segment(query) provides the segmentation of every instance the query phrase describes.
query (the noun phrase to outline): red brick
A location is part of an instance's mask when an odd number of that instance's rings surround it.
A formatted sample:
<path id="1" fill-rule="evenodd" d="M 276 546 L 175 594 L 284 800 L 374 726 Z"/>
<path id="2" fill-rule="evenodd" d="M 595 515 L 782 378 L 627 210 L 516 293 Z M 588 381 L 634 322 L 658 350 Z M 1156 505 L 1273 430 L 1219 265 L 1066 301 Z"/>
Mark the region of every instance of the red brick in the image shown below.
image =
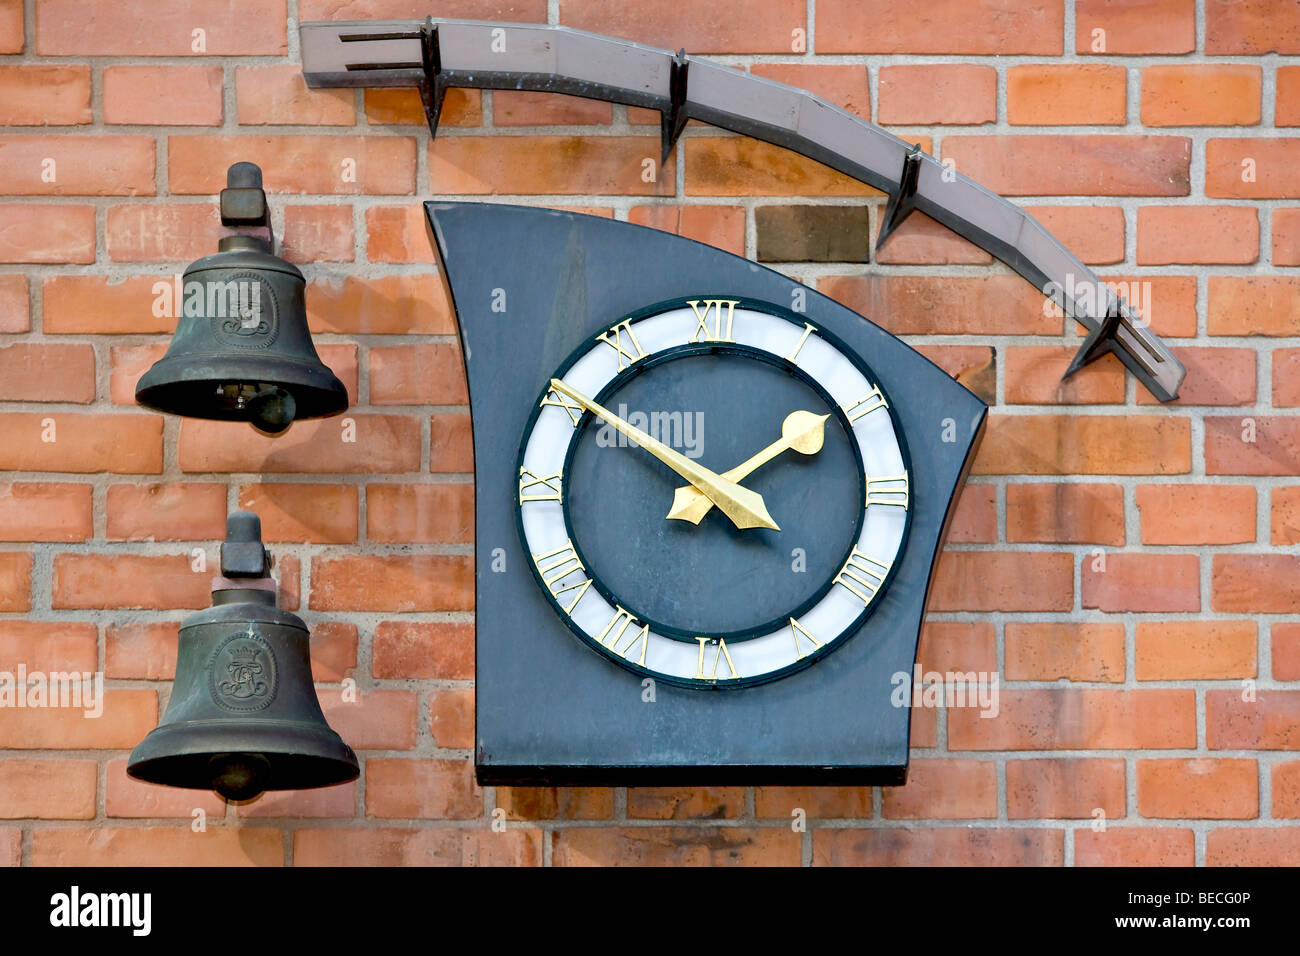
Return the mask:
<path id="1" fill-rule="evenodd" d="M 1124 125 L 1126 118 L 1126 71 L 1124 67 L 1098 64 L 1054 65 L 1027 64 L 1007 67 L 1007 122 L 1012 125 Z"/>
<path id="2" fill-rule="evenodd" d="M 86 17 L 85 5 L 74 0 L 41 0 L 36 26 L 36 52 L 41 55 L 78 56 L 187 56 L 201 52 L 211 56 L 286 54 L 287 13 L 281 5 L 260 3 L 256 0 L 186 0 L 161 7 L 147 0 L 118 0 L 109 16 Z M 205 50 L 195 50 L 191 32 L 198 27 L 205 31 Z"/>
<path id="3" fill-rule="evenodd" d="M 365 89 L 364 94 L 364 111 L 369 125 L 413 125 L 427 129 L 427 120 L 418 90 L 413 89 Z M 447 89 L 439 119 L 439 126 L 478 126 L 482 124 L 481 90 Z"/>
<path id="4" fill-rule="evenodd" d="M 440 483 L 418 485 L 372 484 L 367 487 L 367 537 L 372 541 L 388 543 L 472 543 L 474 530 L 473 484 Z"/>
<path id="5" fill-rule="evenodd" d="M 47 541 L 62 542 L 85 541 L 93 535 L 93 488 L 88 484 L 33 482 L 0 483 L 0 541 Z"/>
<path id="6" fill-rule="evenodd" d="M 128 622 L 108 625 L 105 629 L 105 670 L 107 678 L 157 680 L 171 680 L 174 676 L 178 645 L 179 621 L 166 622 Z"/>
<path id="7" fill-rule="evenodd" d="M 964 124 L 975 125 L 996 122 L 997 75 L 992 66 L 967 64 L 882 65 L 879 72 L 878 121 L 883 124 L 903 125 Z"/>
<path id="8" fill-rule="evenodd" d="M 1271 816 L 1275 819 L 1293 819 L 1300 818 L 1300 761 L 1290 761 L 1273 764 L 1271 770 L 1271 783 L 1272 809 Z"/>
<path id="9" fill-rule="evenodd" d="M 745 209 L 737 206 L 671 205 L 633 206 L 628 215 L 629 222 L 665 231 L 711 245 L 740 256 L 745 255 Z"/>
<path id="10" fill-rule="evenodd" d="M 13 552 L 0 552 L 0 611 L 15 612 L 31 610 L 32 576 L 33 559 L 31 553 Z"/>
<path id="11" fill-rule="evenodd" d="M 1022 207 L 1048 230 L 1051 234 L 1084 262 L 1091 265 L 1120 263 L 1125 259 L 1125 218 L 1123 208 L 1114 206 L 1067 205 L 1029 206 Z"/>
<path id="12" fill-rule="evenodd" d="M 956 543 L 972 543 L 991 544 L 997 541 L 996 487 L 989 485 L 966 485 L 962 490 L 948 530 L 947 542 Z"/>
<path id="13" fill-rule="evenodd" d="M 270 192 L 296 193 L 409 195 L 415 193 L 416 143 L 409 137 L 330 135 L 213 135 L 171 135 L 167 141 L 168 187 L 172 194 L 212 194 L 224 187 L 230 155 L 239 155 L 243 161 L 256 163 L 263 169 L 265 188 Z"/>
<path id="14" fill-rule="evenodd" d="M 1272 213 L 1272 263 L 1277 266 L 1293 266 L 1300 265 L 1300 207 L 1275 208 Z M 1297 68 L 1297 74 L 1300 79 L 1300 68 Z"/>
<path id="15" fill-rule="evenodd" d="M 755 63 L 750 66 L 751 74 L 811 92 L 830 103 L 867 120 L 871 119 L 868 72 L 864 65 L 787 64 Z"/>
<path id="16" fill-rule="evenodd" d="M 1195 835 L 1191 829 L 1148 827 L 1108 827 L 1103 831 L 1075 829 L 1075 866 L 1171 866 L 1190 867 L 1194 865 L 1195 849 Z"/>
<path id="17" fill-rule="evenodd" d="M 24 47 L 24 21 L 23 0 L 0 0 L 0 54 L 21 53 Z"/>
<path id="18" fill-rule="evenodd" d="M 613 119 L 612 103 L 575 96 L 519 90 L 498 90 L 493 93 L 493 126 L 500 127 L 569 125 L 609 125 Z"/>
<path id="19" fill-rule="evenodd" d="M 731 819 L 742 815 L 745 807 L 745 787 L 630 787 L 627 791 L 627 816 L 631 819 L 675 820 L 690 819 Z"/>
<path id="20" fill-rule="evenodd" d="M 916 661 L 922 672 L 992 672 L 997 670 L 996 636 L 992 624 L 985 621 L 972 622 L 956 621 L 926 621 L 922 628 Z"/>
<path id="21" fill-rule="evenodd" d="M 351 89 L 307 89 L 301 68 L 296 64 L 277 64 L 265 66 L 238 66 L 235 71 L 238 124 L 245 125 L 355 126 L 355 92 Z"/>
<path id="22" fill-rule="evenodd" d="M 1141 759 L 1137 763 L 1138 810 L 1143 817 L 1172 819 L 1195 818 L 1226 819 L 1252 819 L 1258 816 L 1259 810 L 1257 762 L 1253 759 L 1169 759 Z"/>
<path id="23" fill-rule="evenodd" d="M 1205 196 L 1215 198 L 1270 198 L 1293 199 L 1300 198 L 1300 138 L 1273 137 L 1211 138 L 1206 143 Z M 1253 169 L 1242 165 L 1248 160 L 1253 161 Z M 1249 173 L 1254 179 L 1244 179 Z"/>
<path id="24" fill-rule="evenodd" d="M 1155 276 L 1145 275 L 1140 277 L 1128 276 L 1105 276 L 1102 281 L 1136 307 L 1134 299 L 1139 297 L 1143 300 L 1138 311 L 1156 333 L 1164 337 L 1192 337 L 1197 335 L 1197 284 L 1195 276 Z M 1080 325 L 1076 334 L 1086 334 Z"/>
<path id="25" fill-rule="evenodd" d="M 997 768 L 995 762 L 970 759 L 954 759 L 934 760 L 924 759 L 911 761 L 906 787 L 882 788 L 882 813 L 885 819 L 965 819 L 997 817 Z"/>
<path id="26" fill-rule="evenodd" d="M 1295 613 L 1300 610 L 1300 594 L 1295 587 L 1300 575 L 1300 558 L 1289 554 L 1219 554 L 1214 557 L 1212 588 L 1212 606 L 1214 610 L 1229 613 Z"/>
<path id="27" fill-rule="evenodd" d="M 437 473 L 469 473 L 473 467 L 472 440 L 469 413 L 445 413 L 431 416 L 430 439 L 430 471 Z"/>
<path id="28" fill-rule="evenodd" d="M 367 817 L 396 818 L 472 819 L 483 815 L 482 795 L 473 778 L 473 766 L 467 761 L 371 757 L 366 762 L 366 813 Z"/>
<path id="29" fill-rule="evenodd" d="M 95 263 L 95 206 L 28 206 L 24 204 L 10 203 L 0 207 L 0 261 L 7 263 Z"/>
<path id="30" fill-rule="evenodd" d="M 1094 570 L 1094 560 L 1084 557 L 1082 573 L 1082 606 L 1108 612 L 1157 611 L 1162 612 L 1199 611 L 1201 607 L 1199 575 L 1200 561 L 1198 555 L 1126 553 L 1106 555 L 1104 570 Z"/>
<path id="31" fill-rule="evenodd" d="M 179 262 L 191 260 L 214 253 L 221 230 L 219 210 L 214 204 L 204 202 L 180 204 L 140 204 L 113 206 L 107 210 L 105 230 L 107 251 L 111 260 L 125 262 Z"/>
<path id="32" fill-rule="evenodd" d="M 818 280 L 817 290 L 835 299 L 895 335 L 922 334 L 967 334 L 990 335 L 1057 334 L 1060 329 L 1060 319 L 1044 314 L 1042 293 L 1017 276 L 970 276 L 853 275 L 824 277 Z"/>
<path id="33" fill-rule="evenodd" d="M 453 688 L 433 691 L 430 696 L 430 732 L 435 745 L 441 748 L 472 749 L 475 743 L 474 690 L 469 688 Z"/>
<path id="34" fill-rule="evenodd" d="M 309 542 L 331 544 L 345 544 L 357 541 L 359 524 L 357 490 L 355 486 L 326 483 L 276 483 L 249 484 L 239 494 L 239 507 L 260 514 L 264 541 Z"/>
<path id="35" fill-rule="evenodd" d="M 1005 195 L 1183 196 L 1190 194 L 1191 139 L 1179 136 L 1105 135 L 1031 135 L 949 136 L 944 139 L 944 158 L 955 161 L 957 171 L 996 192 Z"/>
<path id="36" fill-rule="evenodd" d="M 357 668 L 358 630 L 356 625 L 339 622 L 314 622 L 311 627 L 310 646 L 313 680 L 320 682 L 338 682 L 353 675 Z"/>
<path id="37" fill-rule="evenodd" d="M 871 787 L 755 787 L 755 817 L 793 820 L 795 809 L 803 810 L 807 817 L 814 819 L 847 818 L 859 819 L 873 817 Z"/>
<path id="38" fill-rule="evenodd" d="M 474 678 L 474 632 L 472 623 L 428 623 L 397 621 L 383 621 L 376 628 L 373 640 L 371 668 L 375 678 L 465 680 Z"/>
<path id="39" fill-rule="evenodd" d="M 1242 700 L 1243 692 L 1238 689 L 1212 689 L 1206 691 L 1206 744 L 1210 750 L 1300 750 L 1300 690 L 1265 690 L 1256 692 L 1254 700 Z"/>
<path id="40" fill-rule="evenodd" d="M 344 828 L 333 827 L 326 829 L 294 829 L 294 864 L 300 866 L 538 866 L 541 862 L 541 830 L 510 829 L 502 832 L 465 829 L 428 829 Z"/>
<path id="41" fill-rule="evenodd" d="M 1073 607 L 1073 557 L 1067 553 L 1025 552 L 948 551 L 942 555 L 937 576 L 933 583 L 929 608 L 933 611 L 963 610 L 968 611 L 1067 611 Z"/>
<path id="42" fill-rule="evenodd" d="M 1139 690 L 1070 688 L 1066 689 L 1002 689 L 997 717 L 982 717 L 976 708 L 961 708 L 948 711 L 948 745 L 951 750 L 1019 750 L 1170 749 L 1191 748 L 1196 745 L 1196 693 L 1190 689 L 1143 689 Z"/>
<path id="43" fill-rule="evenodd" d="M 354 239 L 352 207 L 347 205 L 285 205 L 284 210 L 284 230 L 280 253 L 290 262 L 309 265 L 319 261 L 350 262 L 354 259 Z"/>
<path id="44" fill-rule="evenodd" d="M 1141 513 L 1142 543 L 1158 545 L 1209 545 L 1246 543 L 1255 541 L 1256 511 L 1256 496 L 1254 487 L 1241 485 L 1140 485 L 1137 491 L 1137 503 Z"/>
<path id="45" fill-rule="evenodd" d="M 880 829 L 817 829 L 813 836 L 813 864 L 825 866 L 1062 866 L 1064 862 L 1063 831 L 1048 829 L 998 829 L 955 826 L 935 829 L 890 828 Z"/>
<path id="46" fill-rule="evenodd" d="M 1075 346 L 1011 346 L 1006 349 L 1004 361 L 1004 391 L 1007 404 L 1121 404 L 1124 400 L 1126 380 L 1124 368 L 1116 357 L 1106 356 L 1084 368 L 1068 378 L 1063 377 L 1078 350 Z"/>
<path id="47" fill-rule="evenodd" d="M 407 472 L 419 469 L 420 441 L 418 420 L 396 415 L 347 415 L 341 417 L 296 422 L 287 434 L 273 438 L 258 433 L 244 423 L 185 419 L 181 425 L 178 453 L 179 468 L 187 472 L 240 472 L 325 474 L 338 473 L 390 473 Z M 348 420 L 355 424 L 355 442 L 343 441 L 351 433 Z"/>
<path id="48" fill-rule="evenodd" d="M 731 865 L 750 866 L 797 866 L 801 857 L 801 836 L 786 828 L 742 828 L 729 826 L 714 828 L 688 827 L 643 827 L 616 829 L 581 827 L 554 830 L 552 863 L 557 866 L 655 866 L 674 867 Z"/>
<path id="49" fill-rule="evenodd" d="M 158 474 L 162 465 L 162 418 L 151 414 L 112 414 L 98 415 L 58 412 L 54 413 L 11 413 L 0 415 L 0 468 L 9 470 L 89 473 L 103 471 L 122 474 L 143 473 Z M 43 436 L 53 436 L 53 441 L 43 441 Z"/>
<path id="50" fill-rule="evenodd" d="M 0 275 L 0 333 L 12 333 L 29 331 L 30 326 L 28 307 L 29 292 L 27 277 L 23 275 Z"/>
<path id="51" fill-rule="evenodd" d="M 916 350 L 950 375 L 966 388 L 990 405 L 996 403 L 996 352 L 991 346 L 977 345 L 917 345 Z"/>
<path id="52" fill-rule="evenodd" d="M 987 264 L 992 262 L 991 255 L 924 214 L 918 213 L 908 216 L 888 238 L 884 246 L 876 250 L 876 261 L 883 264 Z M 878 217 L 876 239 L 883 224 L 883 217 Z"/>
<path id="53" fill-rule="evenodd" d="M 438 278 L 430 275 L 413 274 L 371 278 L 353 276 L 318 278 L 308 284 L 306 291 L 306 309 L 310 331 L 314 333 L 326 332 L 348 334 L 455 334 L 456 328 L 445 290 Z"/>
<path id="54" fill-rule="evenodd" d="M 312 590 L 310 606 L 313 610 L 395 611 L 422 611 L 465 610 L 473 607 L 473 561 L 468 556 L 418 555 L 352 555 L 315 559 L 312 564 Z"/>
<path id="55" fill-rule="evenodd" d="M 141 485 L 115 484 L 108 488 L 106 499 L 107 526 L 106 535 L 108 540 L 146 541 L 188 541 L 224 538 L 226 518 L 226 486 L 218 483 L 150 483 Z"/>
<path id="56" fill-rule="evenodd" d="M 453 343 L 409 344 L 393 347 L 374 347 L 370 349 L 370 401 L 376 405 L 463 405 L 469 402 L 460 347 Z"/>
<path id="57" fill-rule="evenodd" d="M 1063 679 L 1071 681 L 1122 682 L 1125 678 L 1125 637 L 1123 624 L 1104 622 L 1027 622 L 1011 621 L 1005 625 L 1005 676 L 1007 680 L 1053 681 Z"/>
<path id="58" fill-rule="evenodd" d="M 0 708 L 0 738 L 5 741 L 6 748 L 18 750 L 84 750 L 101 749 L 128 750 L 136 746 L 158 723 L 157 695 L 154 690 L 105 688 L 102 699 L 102 715 L 97 718 L 77 707 L 39 708 Z"/>
<path id="59" fill-rule="evenodd" d="M 1089 758 L 1085 759 L 1047 759 L 1011 760 L 1006 763 L 1007 813 L 1009 819 L 1089 819 L 1099 808 L 1108 819 L 1122 818 L 1126 813 L 1125 762 L 1123 758 Z"/>
<path id="60" fill-rule="evenodd" d="M 366 234 L 366 252 L 368 261 L 378 263 L 419 263 L 430 264 L 435 261 L 427 232 L 427 219 L 422 205 L 412 204 L 407 206 L 373 206 L 365 210 Z"/>
<path id="61" fill-rule="evenodd" d="M 685 184 L 687 196 L 801 196 L 838 197 L 879 195 L 878 191 L 852 178 L 788 150 L 746 137 L 701 136 L 684 139 L 686 173 Z M 658 154 L 658 140 L 635 140 L 641 147 L 629 146 L 626 151 L 633 155 L 625 165 L 639 174 L 639 154 Z M 673 195 L 673 190 L 667 177 L 660 176 L 658 195 Z M 512 158 L 516 165 L 511 167 L 511 179 L 516 166 L 528 162 L 522 152 Z M 484 140 L 488 147 L 500 148 L 501 137 Z M 521 188 L 520 192 L 536 191 L 557 192 L 555 188 L 540 190 Z M 583 156 L 579 153 L 567 162 L 582 162 Z M 924 137 L 922 148 L 928 150 L 929 140 Z M 592 193 L 615 191 L 591 189 Z M 532 185 L 528 179 L 519 185 Z"/>
<path id="62" fill-rule="evenodd" d="M 1184 364 L 1187 373 L 1176 400 L 1165 404 L 1186 405 L 1254 405 L 1256 396 L 1256 367 L 1258 356 L 1255 350 L 1250 348 L 1218 348 L 1178 347 L 1170 350 Z M 1138 403 L 1149 405 L 1158 404 L 1158 400 L 1144 389 L 1138 388 Z"/>
<path id="63" fill-rule="evenodd" d="M 103 68 L 103 120 L 105 124 L 149 125 L 220 126 L 223 118 L 223 74 L 220 66 L 148 65 L 110 65 Z"/>
<path id="64" fill-rule="evenodd" d="M 164 356 L 168 346 L 160 344 L 151 346 L 112 346 L 109 350 L 112 371 L 110 376 L 109 393 L 113 404 L 135 406 L 134 394 L 137 382 L 149 368 Z"/>
<path id="65" fill-rule="evenodd" d="M 259 819 L 282 817 L 305 817 L 322 818 L 326 817 L 353 818 L 357 811 L 357 784 L 355 780 L 342 785 L 303 790 L 287 790 L 267 792 L 253 802 L 235 806 L 238 818 Z"/>
<path id="66" fill-rule="evenodd" d="M 1257 261 L 1259 254 L 1259 223 L 1257 209 L 1239 206 L 1144 206 L 1137 211 L 1137 260 L 1140 265 L 1184 264 L 1248 264 Z"/>
<path id="67" fill-rule="evenodd" d="M 725 17 L 709 6 L 685 5 L 667 0 L 565 0 L 560 6 L 560 23 L 579 29 L 633 39 L 652 46 L 677 48 L 684 47 L 693 53 L 781 53 L 802 52 L 792 48 L 792 31 L 806 29 L 806 10 L 801 0 L 739 0 L 729 5 Z"/>
<path id="68" fill-rule="evenodd" d="M 1016 483 L 1007 486 L 1007 541 L 1012 542 L 1029 542 L 1121 545 L 1125 542 L 1123 489 L 1113 484 L 1043 483 Z"/>
<path id="69" fill-rule="evenodd" d="M 98 633 L 94 623 L 68 622 L 55 623 L 18 620 L 0 621 L 0 670 L 11 676 L 21 665 L 31 672 L 93 672 L 97 669 L 98 651 Z"/>
<path id="70" fill-rule="evenodd" d="M 1205 457 L 1207 474 L 1277 475 L 1295 475 L 1300 464 L 1300 418 L 1250 416 L 1246 417 L 1205 417 Z"/>
<path id="71" fill-rule="evenodd" d="M 175 315 L 166 314 L 163 292 L 171 289 L 172 283 L 155 276 L 142 276 L 116 280 L 101 276 L 50 276 L 42 282 L 42 329 L 47 334 L 139 334 L 173 332 L 176 324 Z M 164 297 L 170 301 L 170 292 Z"/>
<path id="72" fill-rule="evenodd" d="M 1210 335 L 1243 336 L 1247 335 L 1288 336 L 1300 335 L 1300 277 L 1272 275 L 1251 276 L 1210 276 L 1207 315 L 1207 330 Z"/>
<path id="73" fill-rule="evenodd" d="M 1171 416 L 1013 415 L 991 415 L 973 471 L 977 474 L 1035 475 L 1104 474 L 1186 474 L 1191 470 L 1190 424 L 1187 418 Z"/>
<path id="74" fill-rule="evenodd" d="M 855 0 L 819 0 L 816 16 L 816 47 L 818 53 L 876 53 L 998 55 L 1019 54 L 1058 55 L 1063 52 L 1064 6 L 1058 2 L 1025 4 L 1009 0 L 937 0 L 926 7 L 925 16 L 917 16 L 916 6 L 903 0 L 878 0 L 872 3 L 868 14 Z"/>
<path id="75" fill-rule="evenodd" d="M 1075 0 L 1076 31 L 1075 51 L 1081 54 L 1102 53 L 1114 55 L 1191 53 L 1196 49 L 1196 19 L 1195 0 Z M 1094 46 L 1099 40 L 1104 42 L 1104 49 L 1094 51 Z M 1104 31 L 1103 36 L 1096 36 L 1097 29 Z"/>
<path id="76" fill-rule="evenodd" d="M 435 139 L 429 153 L 430 189 L 438 195 L 521 194 L 614 195 L 673 195 L 674 181 L 672 174 L 658 175 L 659 145 L 658 137 L 494 136 L 460 136 Z M 655 182 L 642 181 L 643 160 L 652 158 L 656 171 Z"/>
<path id="77" fill-rule="evenodd" d="M 1300 487 L 1277 487 L 1270 491 L 1270 523 L 1271 527 L 1270 542 L 1275 545 L 1286 545 L 1300 543 Z"/>
<path id="78" fill-rule="evenodd" d="M 1282 623 L 1273 623 L 1270 629 L 1272 669 L 1272 675 L 1275 680 L 1290 681 L 1300 681 L 1300 624 Z"/>
<path id="79" fill-rule="evenodd" d="M 91 403 L 95 396 L 95 363 L 93 349 L 88 345 L 20 343 L 0 348 L 0 401 Z"/>
<path id="80" fill-rule="evenodd" d="M 208 826 L 205 832 L 192 832 L 188 826 L 117 827 L 37 829 L 32 833 L 31 864 L 41 866 L 270 866 L 283 865 L 284 836 L 281 830 L 267 827 L 246 827 Z"/>
<path id="81" fill-rule="evenodd" d="M 1300 857 L 1300 827 L 1258 827 L 1243 828 L 1221 827 L 1207 833 L 1205 866 L 1293 866 Z"/>
<path id="82" fill-rule="evenodd" d="M 136 135 L 103 135 L 93 136 L 16 134 L 0 136 L 0 165 L 7 173 L 5 192 L 10 195 L 153 195 L 155 191 L 155 142 L 153 137 Z"/>
<path id="83" fill-rule="evenodd" d="M 1185 64 L 1173 66 L 1149 66 L 1142 69 L 1141 90 L 1141 123 L 1147 127 L 1258 125 L 1261 117 L 1262 70 L 1256 65 Z"/>
<path id="84" fill-rule="evenodd" d="M 1300 53 L 1300 10 L 1287 0 L 1209 0 L 1206 5 L 1206 28 L 1205 53 L 1214 55 L 1262 54 L 1272 52 L 1287 54 Z"/>
<path id="85" fill-rule="evenodd" d="M 202 608 L 210 605 L 211 578 L 216 569 L 204 573 L 192 569 L 190 555 L 65 554 L 54 557 L 51 602 L 53 608 L 144 608 L 149 609 Z"/>
<path id="86" fill-rule="evenodd" d="M 418 694 L 406 691 L 373 690 L 353 700 L 344 700 L 341 690 L 318 688 L 317 693 L 324 715 L 331 726 L 354 750 L 409 750 L 415 747 L 418 733 L 419 713 Z"/>
<path id="87" fill-rule="evenodd" d="M 90 67 L 83 65 L 4 65 L 0 70 L 0 126 L 51 126 L 89 124 L 92 120 Z"/>
<path id="88" fill-rule="evenodd" d="M 599 787 L 498 787 L 496 791 L 497 806 L 505 810 L 508 820 L 587 820 L 612 818 L 614 806 L 614 789 Z"/>
<path id="89" fill-rule="evenodd" d="M 202 810 L 207 822 L 216 822 L 225 817 L 226 803 L 213 792 L 177 788 L 146 783 L 130 777 L 126 774 L 127 758 L 119 758 L 107 762 L 106 771 L 105 816 L 119 818 L 161 818 L 172 817 L 196 820 L 195 810 Z"/>

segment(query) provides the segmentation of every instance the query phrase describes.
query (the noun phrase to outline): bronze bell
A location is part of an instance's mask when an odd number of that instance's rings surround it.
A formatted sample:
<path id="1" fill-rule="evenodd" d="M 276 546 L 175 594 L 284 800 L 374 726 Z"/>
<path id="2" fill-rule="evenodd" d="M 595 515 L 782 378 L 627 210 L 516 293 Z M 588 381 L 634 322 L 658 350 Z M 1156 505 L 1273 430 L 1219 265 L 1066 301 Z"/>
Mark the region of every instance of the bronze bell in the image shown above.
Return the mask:
<path id="1" fill-rule="evenodd" d="M 190 615 L 181 626 L 174 688 L 161 723 L 131 752 L 127 774 L 148 782 L 194 789 L 212 789 L 230 801 L 249 800 L 266 790 L 302 789 L 332 785 L 355 779 L 359 772 L 355 754 L 326 723 L 312 683 L 308 629 L 300 618 L 276 607 L 276 585 L 269 575 L 270 561 L 262 542 L 259 516 L 240 510 L 228 516 L 226 539 L 221 548 L 221 576 L 213 581 L 213 607 Z"/>
<path id="2" fill-rule="evenodd" d="M 334 415 L 347 408 L 346 388 L 316 354 L 306 320 L 303 275 L 295 266 L 272 254 L 274 239 L 259 166 L 242 161 L 228 168 L 228 187 L 220 192 L 221 223 L 239 232 L 219 239 L 219 252 L 193 262 L 185 271 L 173 306 L 179 316 L 176 331 L 166 354 L 138 381 L 135 396 L 140 405 L 188 417 L 249 422 L 270 435 L 285 431 L 294 420 Z"/>

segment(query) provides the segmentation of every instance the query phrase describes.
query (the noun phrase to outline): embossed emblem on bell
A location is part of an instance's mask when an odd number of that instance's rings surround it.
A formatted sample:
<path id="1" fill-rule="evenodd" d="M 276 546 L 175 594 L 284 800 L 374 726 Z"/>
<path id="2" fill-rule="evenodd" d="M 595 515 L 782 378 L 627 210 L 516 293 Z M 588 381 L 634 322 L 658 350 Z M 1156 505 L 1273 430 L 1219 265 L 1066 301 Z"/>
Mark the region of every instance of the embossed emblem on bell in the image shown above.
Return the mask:
<path id="1" fill-rule="evenodd" d="M 261 540 L 260 518 L 242 510 L 228 516 L 227 536 L 221 550 L 221 576 L 213 580 L 213 606 L 188 617 L 181 625 L 176 673 L 172 694 L 161 723 L 131 753 L 127 773 L 147 782 L 194 789 L 212 789 L 232 802 L 252 799 L 266 790 L 306 789 L 344 783 L 359 776 L 356 755 L 327 724 L 312 684 L 308 629 L 299 617 L 276 607 L 276 586 L 269 576 L 270 558 Z"/>
<path id="2" fill-rule="evenodd" d="M 188 417 L 243 421 L 268 434 L 282 433 L 294 420 L 330 416 L 347 409 L 347 389 L 319 357 L 312 342 L 305 311 L 305 278 L 296 266 L 273 254 L 274 239 L 259 166 L 244 162 L 231 165 L 220 199 L 222 225 L 231 233 L 220 238 L 217 252 L 193 262 L 185 271 L 173 302 L 179 321 L 167 353 L 137 383 L 136 401 L 147 407 Z"/>

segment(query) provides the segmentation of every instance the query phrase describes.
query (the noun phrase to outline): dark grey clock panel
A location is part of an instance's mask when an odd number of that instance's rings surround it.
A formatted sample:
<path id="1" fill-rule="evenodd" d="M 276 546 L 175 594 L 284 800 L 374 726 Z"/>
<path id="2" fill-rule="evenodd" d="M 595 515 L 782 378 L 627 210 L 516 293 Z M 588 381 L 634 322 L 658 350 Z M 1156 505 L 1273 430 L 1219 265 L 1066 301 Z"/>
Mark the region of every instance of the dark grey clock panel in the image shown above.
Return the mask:
<path id="1" fill-rule="evenodd" d="M 902 783 L 907 770 L 909 710 L 893 704 L 894 674 L 911 674 L 925 601 L 943 531 L 983 429 L 986 406 L 912 348 L 841 305 L 748 260 L 663 232 L 592 216 L 499 204 L 429 202 L 426 211 L 454 302 L 468 375 L 476 469 L 476 769 L 483 784 Z M 873 414 L 897 435 L 906 463 L 907 525 L 881 587 L 863 598 L 864 611 L 838 639 L 801 648 L 798 661 L 752 670 L 761 630 L 795 620 L 830 591 L 847 549 L 852 557 L 865 472 L 852 440 L 856 414 L 784 359 L 727 339 L 694 341 L 655 354 L 588 399 L 603 411 L 710 409 L 694 460 L 720 473 L 782 434 L 782 416 L 795 407 L 826 416 L 825 443 L 815 455 L 786 454 L 741 481 L 763 497 L 779 528 L 739 528 L 715 511 L 695 525 L 663 519 L 680 478 L 640 448 L 610 440 L 590 410 L 574 412 L 572 453 L 564 457 L 566 526 L 587 569 L 569 581 L 593 582 L 555 595 L 525 527 L 520 463 L 549 441 L 537 428 L 539 399 L 563 399 L 547 383 L 572 381 L 584 351 L 620 322 L 711 299 L 735 300 L 763 321 L 805 323 L 857 366 L 888 401 Z M 664 635 L 649 659 L 628 648 L 612 654 L 567 606 L 576 594 L 585 604 L 643 618 Z M 663 649 L 691 657 L 686 671 L 668 666 Z M 701 673 L 692 672 L 697 639 Z"/>

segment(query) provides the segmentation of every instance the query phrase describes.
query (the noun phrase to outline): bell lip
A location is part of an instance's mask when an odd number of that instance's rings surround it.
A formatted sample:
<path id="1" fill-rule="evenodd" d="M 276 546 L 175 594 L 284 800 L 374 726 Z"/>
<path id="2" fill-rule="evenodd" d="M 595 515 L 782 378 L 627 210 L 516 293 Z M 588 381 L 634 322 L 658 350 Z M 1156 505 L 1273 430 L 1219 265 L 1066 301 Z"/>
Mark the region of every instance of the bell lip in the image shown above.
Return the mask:
<path id="1" fill-rule="evenodd" d="M 126 769 L 129 776 L 146 782 L 188 789 L 212 790 L 208 761 L 217 754 L 252 753 L 266 757 L 272 766 L 271 775 L 262 789 L 266 791 L 312 789 L 346 783 L 359 777 L 359 764 L 353 750 L 326 724 L 306 725 L 301 721 L 259 718 L 186 721 L 158 726 L 131 752 Z"/>
<path id="2" fill-rule="evenodd" d="M 263 380 L 282 388 L 293 396 L 296 406 L 294 420 L 330 417 L 348 409 L 348 392 L 340 379 L 322 362 L 318 372 L 302 366 L 295 367 L 266 356 L 240 356 L 238 363 L 227 353 L 206 353 L 221 361 L 203 362 L 204 353 L 189 353 L 184 358 L 163 356 L 136 382 L 135 399 L 138 404 L 162 412 L 209 420 L 248 421 L 252 418 L 250 410 L 223 409 L 206 402 L 220 385 L 234 381 Z M 269 373 L 259 378 L 259 368 Z"/>

